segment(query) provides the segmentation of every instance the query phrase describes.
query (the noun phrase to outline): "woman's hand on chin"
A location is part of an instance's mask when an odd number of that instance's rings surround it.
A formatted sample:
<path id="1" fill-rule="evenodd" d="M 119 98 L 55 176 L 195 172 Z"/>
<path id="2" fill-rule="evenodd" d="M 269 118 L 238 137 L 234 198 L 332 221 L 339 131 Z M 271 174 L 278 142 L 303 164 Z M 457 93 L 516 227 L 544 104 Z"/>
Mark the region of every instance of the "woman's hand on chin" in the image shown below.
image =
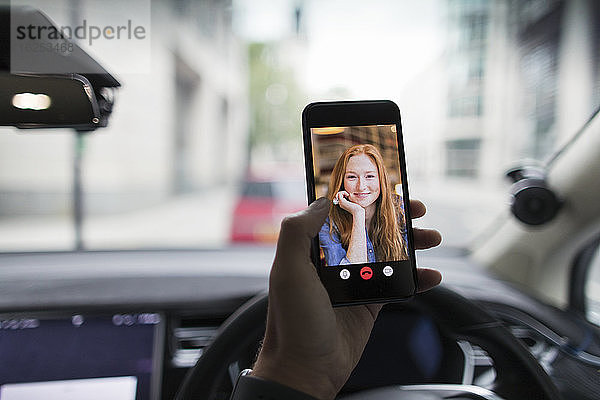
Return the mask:
<path id="1" fill-rule="evenodd" d="M 361 206 L 349 200 L 349 193 L 345 191 L 339 191 L 335 197 L 337 200 L 340 207 L 354 216 L 352 217 L 363 216 L 364 218 L 365 213 L 365 209 Z"/>

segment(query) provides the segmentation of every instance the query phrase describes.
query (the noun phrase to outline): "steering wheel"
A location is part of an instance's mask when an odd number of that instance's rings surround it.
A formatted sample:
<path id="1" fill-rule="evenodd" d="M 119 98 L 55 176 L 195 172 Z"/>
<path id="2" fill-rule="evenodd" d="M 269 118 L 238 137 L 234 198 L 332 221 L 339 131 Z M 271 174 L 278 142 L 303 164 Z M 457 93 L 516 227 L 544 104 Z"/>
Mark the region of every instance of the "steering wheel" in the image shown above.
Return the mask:
<path id="1" fill-rule="evenodd" d="M 469 393 L 467 398 L 478 399 L 502 398 L 509 399 L 529 399 L 560 400 L 561 396 L 550 378 L 524 345 L 515 338 L 505 326 L 499 321 L 478 305 L 446 287 L 441 286 L 415 296 L 410 305 L 431 316 L 447 335 L 457 340 L 465 340 L 485 349 L 494 362 L 497 375 L 492 392 L 482 389 L 478 392 L 476 387 L 464 387 L 461 394 Z M 181 400 L 227 398 L 227 394 L 218 391 L 222 382 L 229 377 L 229 367 L 244 357 L 253 357 L 264 334 L 268 300 L 267 293 L 261 293 L 250 300 L 237 310 L 222 326 L 213 342 L 200 358 L 194 367 L 190 369 L 175 399 Z M 403 390 L 399 386 L 368 390 L 337 398 L 342 399 L 361 399 L 365 400 L 386 399 L 409 399 L 422 398 L 413 390 Z M 461 393 L 459 385 L 427 385 L 427 388 L 422 387 L 418 394 L 428 393 L 433 398 L 449 398 Z"/>

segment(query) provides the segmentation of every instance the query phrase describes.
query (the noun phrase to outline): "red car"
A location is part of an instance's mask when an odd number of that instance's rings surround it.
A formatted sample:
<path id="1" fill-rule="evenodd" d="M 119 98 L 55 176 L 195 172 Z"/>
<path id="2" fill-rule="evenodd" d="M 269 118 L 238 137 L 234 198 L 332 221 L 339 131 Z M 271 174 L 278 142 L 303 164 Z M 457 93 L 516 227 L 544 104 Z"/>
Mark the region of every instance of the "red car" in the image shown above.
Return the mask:
<path id="1" fill-rule="evenodd" d="M 274 243 L 277 239 L 281 222 L 285 216 L 298 211 L 306 207 L 307 201 L 304 182 L 300 180 L 267 180 L 251 179 L 244 182 L 241 193 L 233 212 L 231 235 L 231 242 L 257 242 Z"/>

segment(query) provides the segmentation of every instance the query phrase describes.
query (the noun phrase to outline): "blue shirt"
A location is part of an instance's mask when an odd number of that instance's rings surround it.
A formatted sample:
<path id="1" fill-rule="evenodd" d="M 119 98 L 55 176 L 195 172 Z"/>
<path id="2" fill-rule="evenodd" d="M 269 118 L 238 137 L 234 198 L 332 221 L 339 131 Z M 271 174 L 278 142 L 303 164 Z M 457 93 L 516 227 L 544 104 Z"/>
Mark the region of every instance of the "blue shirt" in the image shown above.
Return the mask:
<path id="1" fill-rule="evenodd" d="M 347 257 L 346 251 L 342 245 L 337 227 L 334 226 L 330 235 L 330 221 L 328 217 L 319 232 L 319 237 L 320 247 L 323 251 L 325 258 L 325 262 L 327 266 L 344 265 L 351 264 Z M 367 229 L 365 228 L 366 233 L 367 251 L 367 258 L 369 263 L 376 262 L 376 259 L 373 245 L 369 237 Z"/>

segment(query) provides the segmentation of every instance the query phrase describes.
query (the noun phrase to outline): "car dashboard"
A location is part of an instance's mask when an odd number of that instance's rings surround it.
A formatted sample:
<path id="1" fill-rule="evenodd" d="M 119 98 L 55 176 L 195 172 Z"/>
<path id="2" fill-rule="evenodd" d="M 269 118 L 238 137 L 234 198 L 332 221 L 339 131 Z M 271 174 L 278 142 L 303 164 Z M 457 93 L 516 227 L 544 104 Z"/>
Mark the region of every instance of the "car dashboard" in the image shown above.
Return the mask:
<path id="1" fill-rule="evenodd" d="M 273 248 L 239 248 L 220 250 L 51 252 L 47 253 L 7 253 L 0 255 L 0 358 L 11 361 L 0 366 L 0 395 L 2 399 L 31 398 L 40 391 L 58 393 L 57 399 L 81 398 L 81 392 L 104 393 L 98 398 L 147 399 L 172 398 L 187 369 L 193 365 L 225 319 L 249 298 L 266 289 L 268 272 L 273 255 Z M 95 389 L 96 385 L 115 392 L 106 393 Z"/>
<path id="2" fill-rule="evenodd" d="M 113 251 L 13 254 L 0 254 L 0 356 L 4 361 L 0 367 L 0 395 L 2 399 L 32 398 L 35 393 L 56 393 L 62 399 L 81 398 L 81 393 L 95 393 L 99 398 L 128 399 L 173 399 L 183 378 L 215 336 L 223 322 L 244 302 L 267 289 L 268 272 L 273 256 L 273 247 L 238 247 L 220 250 L 136 251 Z M 464 253 L 441 249 L 419 259 L 419 264 L 436 266 L 443 270 L 445 285 L 482 305 L 501 320 L 534 356 L 553 380 L 565 399 L 593 399 L 600 391 L 597 377 L 599 346 L 597 329 L 567 313 L 547 306 L 486 274 L 470 262 Z M 452 337 L 430 316 L 409 304 L 387 305 L 378 319 L 364 355 L 343 391 L 350 392 L 388 385 L 461 384 L 493 389 L 495 376 L 494 362 L 482 347 Z M 230 370 L 230 380 L 220 392 L 227 392 L 240 369 L 251 363 L 254 353 Z"/>

